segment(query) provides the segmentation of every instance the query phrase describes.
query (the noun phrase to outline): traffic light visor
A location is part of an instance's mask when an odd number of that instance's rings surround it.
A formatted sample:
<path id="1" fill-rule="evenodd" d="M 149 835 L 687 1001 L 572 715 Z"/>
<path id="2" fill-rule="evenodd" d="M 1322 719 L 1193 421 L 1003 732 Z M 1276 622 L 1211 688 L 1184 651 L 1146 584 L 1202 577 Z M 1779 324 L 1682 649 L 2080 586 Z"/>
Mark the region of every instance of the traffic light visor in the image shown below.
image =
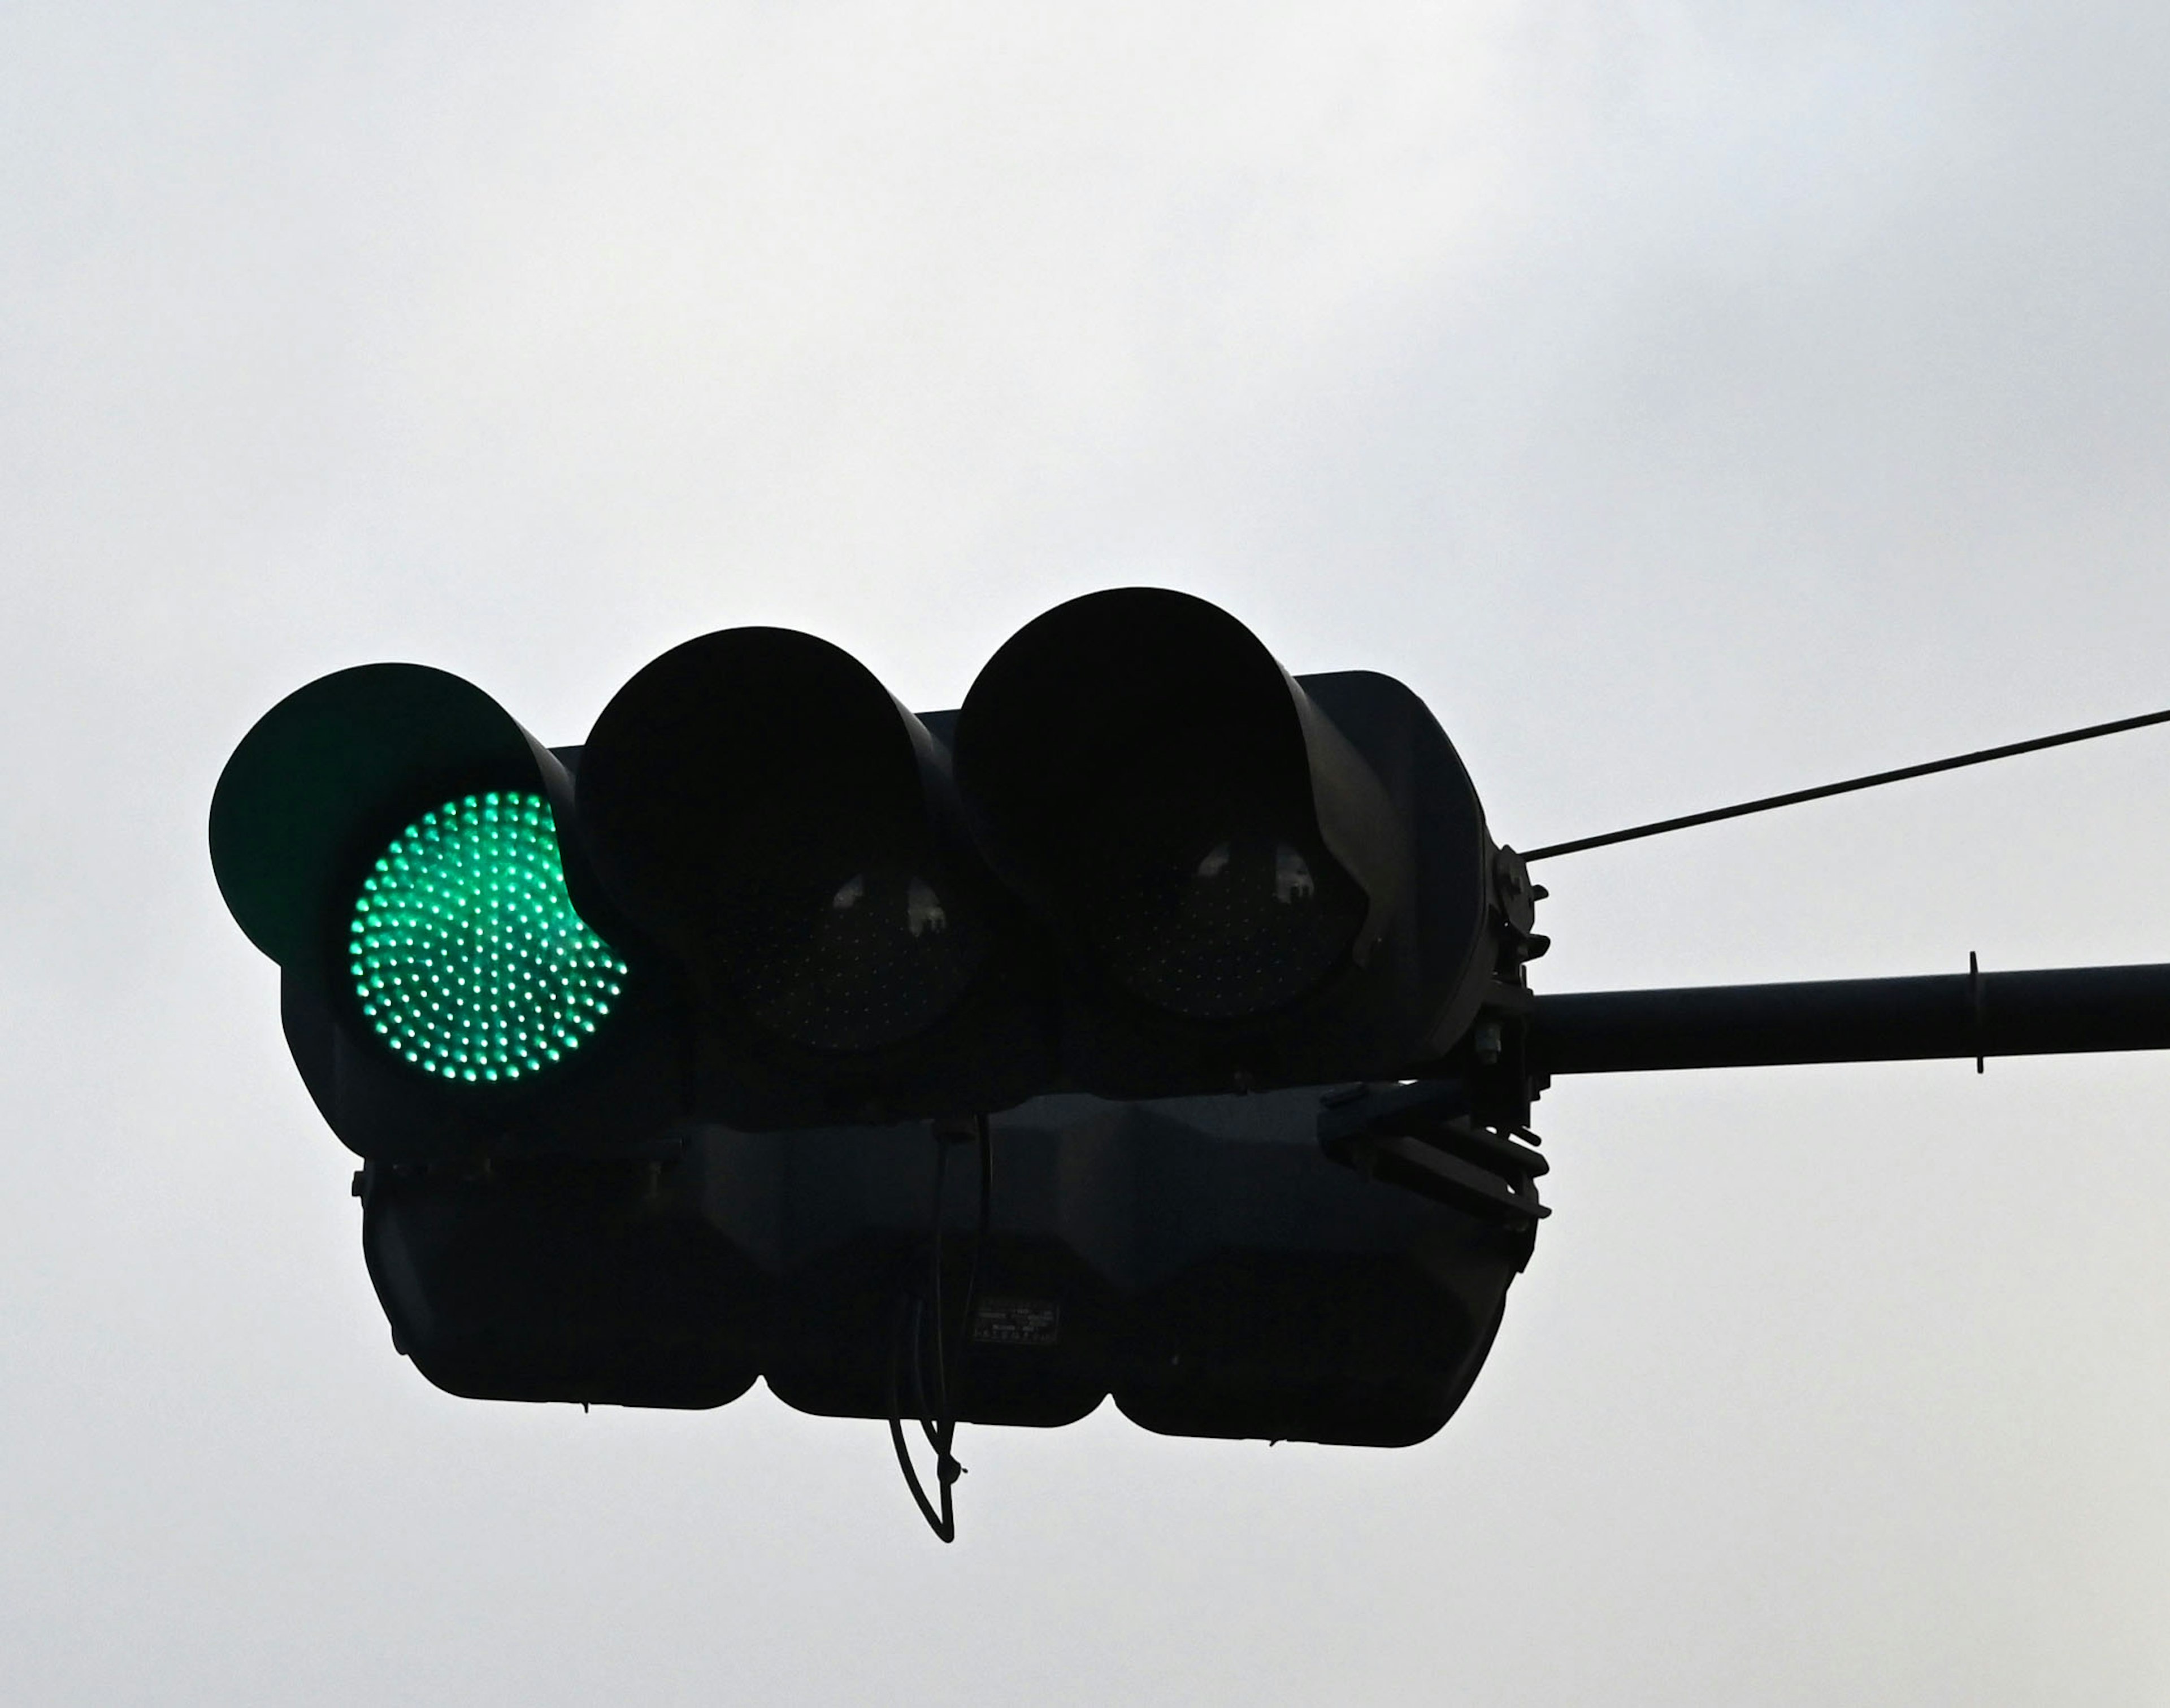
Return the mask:
<path id="1" fill-rule="evenodd" d="M 666 653 L 634 676 L 604 710 L 583 753 L 577 791 L 586 844 L 612 902 L 765 1030 L 811 1050 L 846 1054 L 881 1049 L 926 1032 L 952 1009 L 975 980 L 991 948 L 980 881 L 961 835 L 950 831 L 947 754 L 858 660 L 828 643 L 791 630 L 745 628 L 712 633 Z"/>
<path id="2" fill-rule="evenodd" d="M 311 682 L 281 702 L 250 729 L 224 768 L 213 798 L 209 825 L 211 859 L 222 896 L 245 933 L 264 953 L 291 971 L 312 971 L 347 923 L 353 885 L 396 830 L 425 810 L 478 788 L 522 787 L 562 798 L 570 795 L 562 767 L 494 701 L 463 679 L 421 665 L 382 663 L 343 670 Z"/>
<path id="3" fill-rule="evenodd" d="M 1011 638 L 981 673 L 961 711 L 957 734 L 959 782 L 975 828 L 999 870 L 1120 986 L 1146 1004 L 1190 1019 L 1228 1019 L 1270 1012 L 1297 1001 L 1350 961 L 1366 961 L 1407 887 L 1406 836 L 1384 787 L 1361 757 L 1242 623 L 1205 601 L 1173 592 L 1133 588 L 1092 595 L 1052 610 Z"/>

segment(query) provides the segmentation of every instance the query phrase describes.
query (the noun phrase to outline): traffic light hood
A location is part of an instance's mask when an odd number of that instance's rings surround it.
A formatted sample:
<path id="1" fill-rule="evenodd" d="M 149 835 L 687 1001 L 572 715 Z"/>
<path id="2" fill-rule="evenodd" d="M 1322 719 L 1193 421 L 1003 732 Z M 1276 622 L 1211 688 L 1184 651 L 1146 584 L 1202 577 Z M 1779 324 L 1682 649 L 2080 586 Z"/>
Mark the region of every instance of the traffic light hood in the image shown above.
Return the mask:
<path id="1" fill-rule="evenodd" d="M 854 658 L 827 642 L 790 630 L 747 627 L 714 632 L 671 650 L 642 670 L 611 700 L 582 751 L 575 795 L 584 841 L 612 903 L 687 970 L 708 1022 L 703 1030 L 720 1106 L 737 1119 L 789 1124 L 847 1116 L 857 1102 L 997 1108 L 1045 1087 L 1050 1055 L 1036 1011 L 1035 932 L 987 871 L 961 820 L 946 748 Z M 999 987 L 1000 1018 L 973 1015 Z"/>
<path id="2" fill-rule="evenodd" d="M 980 835 L 1002 874 L 1046 916 L 1072 952 L 1088 957 L 1111 981 L 1149 1006 L 1193 1019 L 1232 1019 L 1287 1007 L 1347 965 L 1369 963 L 1410 888 L 1409 830 L 1372 766 L 1246 627 L 1209 602 L 1169 590 L 1131 588 L 1088 595 L 1044 614 L 1010 639 L 977 677 L 957 721 L 959 782 Z"/>
<path id="3" fill-rule="evenodd" d="M 561 764 L 482 690 L 445 671 L 409 664 L 377 664 L 345 670 L 312 682 L 281 702 L 250 729 L 223 770 L 212 800 L 209 835 L 215 875 L 229 910 L 253 943 L 286 970 L 320 979 L 333 931 L 343 927 L 349 893 L 377 851 L 419 814 L 476 790 L 520 790 L 546 798 L 560 820 L 569 817 L 571 781 Z"/>

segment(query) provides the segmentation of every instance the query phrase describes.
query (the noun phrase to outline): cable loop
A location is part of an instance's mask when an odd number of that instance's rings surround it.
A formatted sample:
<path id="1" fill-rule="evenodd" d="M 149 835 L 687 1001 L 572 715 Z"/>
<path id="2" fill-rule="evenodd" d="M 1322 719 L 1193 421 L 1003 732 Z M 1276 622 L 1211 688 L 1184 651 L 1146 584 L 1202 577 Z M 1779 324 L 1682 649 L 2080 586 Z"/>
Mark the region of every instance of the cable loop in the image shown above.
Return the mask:
<path id="1" fill-rule="evenodd" d="M 974 1142 L 979 1152 L 979 1205 L 963 1300 L 963 1335 L 958 1358 L 959 1377 L 976 1300 L 981 1264 L 991 1225 L 992 1184 L 991 1134 L 986 1116 L 974 1117 L 968 1134 L 936 1129 L 933 1209 L 929 1239 L 929 1268 L 923 1295 L 910 1289 L 900 1294 L 893 1324 L 888 1380 L 889 1422 L 892 1444 L 908 1487 L 927 1524 L 945 1545 L 955 1540 L 955 1521 L 952 1490 L 966 1469 L 953 1454 L 957 1416 L 949 1386 L 947 1348 L 949 1330 L 943 1304 L 943 1225 L 949 1145 L 956 1142 Z M 903 1425 L 902 1379 L 908 1358 L 915 1417 L 936 1458 L 937 1501 L 930 1499 L 910 1455 Z M 922 1352 L 932 1326 L 933 1405 L 929 1405 Z"/>

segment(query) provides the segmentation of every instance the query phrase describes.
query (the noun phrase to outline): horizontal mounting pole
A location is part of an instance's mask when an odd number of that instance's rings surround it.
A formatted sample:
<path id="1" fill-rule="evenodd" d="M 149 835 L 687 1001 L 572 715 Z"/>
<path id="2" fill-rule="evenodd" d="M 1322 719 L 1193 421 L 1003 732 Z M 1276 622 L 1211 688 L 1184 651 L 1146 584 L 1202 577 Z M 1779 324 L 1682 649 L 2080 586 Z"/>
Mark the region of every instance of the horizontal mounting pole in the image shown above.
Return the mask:
<path id="1" fill-rule="evenodd" d="M 1531 1041 L 1537 1065 L 1554 1075 L 1830 1062 L 1955 1058 L 2170 1049 L 2170 963 L 1896 978 L 1566 994 L 1537 997 Z"/>

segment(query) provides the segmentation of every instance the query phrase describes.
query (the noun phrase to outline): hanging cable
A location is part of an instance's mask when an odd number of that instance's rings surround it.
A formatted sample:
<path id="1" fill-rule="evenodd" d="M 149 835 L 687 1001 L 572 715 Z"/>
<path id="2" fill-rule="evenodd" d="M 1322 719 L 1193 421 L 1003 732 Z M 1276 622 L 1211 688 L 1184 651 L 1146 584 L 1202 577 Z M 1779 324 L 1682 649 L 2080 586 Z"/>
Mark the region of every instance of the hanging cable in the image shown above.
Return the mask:
<path id="1" fill-rule="evenodd" d="M 1526 862 L 1608 846 L 2045 749 L 2170 722 L 2170 709 L 1828 784 L 1541 847 L 1521 853 Z"/>
<path id="2" fill-rule="evenodd" d="M 937 1124 L 933 1198 L 929 1242 L 929 1269 L 924 1296 L 908 1290 L 900 1294 L 893 1326 L 888 1384 L 889 1419 L 892 1444 L 911 1493 L 930 1527 L 944 1544 L 955 1540 L 953 1486 L 965 1471 L 952 1452 L 958 1417 L 949 1388 L 949 1330 L 943 1303 L 943 1230 L 949 1150 L 952 1143 L 974 1141 L 979 1152 L 979 1203 L 963 1298 L 958 1374 L 962 1379 L 963 1348 L 969 1344 L 982 1256 L 991 1226 L 992 1185 L 991 1134 L 986 1116 L 976 1116 L 965 1134 Z M 931 1500 L 911 1460 L 903 1427 L 902 1375 L 908 1358 L 915 1414 L 936 1459 L 937 1498 Z M 930 1401 L 922 1355 L 931 1324 L 933 1346 L 933 1405 Z"/>

